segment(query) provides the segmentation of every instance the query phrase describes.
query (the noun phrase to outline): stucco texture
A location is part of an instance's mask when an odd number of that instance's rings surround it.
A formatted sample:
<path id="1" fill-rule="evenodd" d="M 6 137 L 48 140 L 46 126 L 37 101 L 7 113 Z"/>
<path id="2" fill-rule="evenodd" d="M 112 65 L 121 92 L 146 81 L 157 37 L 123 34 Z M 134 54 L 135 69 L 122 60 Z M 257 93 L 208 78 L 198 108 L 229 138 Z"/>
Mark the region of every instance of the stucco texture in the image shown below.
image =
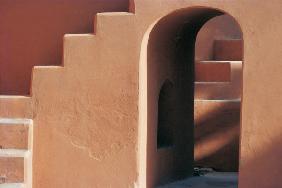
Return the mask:
<path id="1" fill-rule="evenodd" d="M 29 95 L 30 91 L 31 73 L 33 66 L 41 65 L 45 66 L 52 65 L 61 65 L 62 59 L 63 36 L 66 32 L 75 34 L 82 33 L 89 33 L 93 32 L 93 19 L 95 15 L 100 12 L 123 11 L 128 11 L 128 0 L 109 0 L 105 1 L 101 0 L 27 0 L 15 0 L 11 1 L 7 0 L 0 1 L 0 21 L 1 25 L 0 32 L 0 94 L 9 95 Z"/>
<path id="2" fill-rule="evenodd" d="M 153 142 L 146 142 L 154 137 L 154 127 L 148 127 L 147 110 L 148 89 L 146 84 L 148 75 L 147 64 L 147 46 L 151 31 L 158 28 L 158 20 L 176 11 L 181 9 L 181 18 L 186 19 L 188 14 L 190 22 L 198 24 L 193 18 L 203 18 L 202 21 L 218 14 L 221 10 L 233 16 L 240 26 L 243 34 L 244 42 L 244 55 L 240 153 L 239 188 L 280 188 L 280 183 L 282 150 L 281 149 L 281 123 L 282 117 L 279 113 L 282 104 L 280 83 L 282 79 L 280 60 L 282 56 L 282 45 L 279 35 L 282 31 L 281 21 L 282 17 L 282 4 L 280 0 L 265 1 L 249 0 L 234 1 L 200 0 L 135 0 L 130 7 L 132 13 L 116 13 L 100 14 L 96 17 L 95 34 L 68 35 L 64 37 L 63 67 L 34 67 L 32 75 L 32 104 L 34 129 L 33 188 L 69 188 L 76 187 L 91 188 L 112 187 L 121 188 L 130 187 L 151 188 L 156 185 L 159 177 L 155 165 L 149 173 L 147 164 L 154 163 L 155 157 L 150 155 L 154 150 Z M 176 24 L 181 25 L 181 21 Z"/>

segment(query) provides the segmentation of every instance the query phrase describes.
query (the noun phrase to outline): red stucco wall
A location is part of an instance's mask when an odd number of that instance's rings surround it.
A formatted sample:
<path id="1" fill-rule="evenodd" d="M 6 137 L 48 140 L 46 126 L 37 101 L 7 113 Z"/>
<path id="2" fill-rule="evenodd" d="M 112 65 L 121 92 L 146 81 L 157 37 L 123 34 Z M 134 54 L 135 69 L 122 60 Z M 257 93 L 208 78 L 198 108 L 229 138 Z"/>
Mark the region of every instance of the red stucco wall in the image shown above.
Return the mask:
<path id="1" fill-rule="evenodd" d="M 147 32 L 157 20 L 171 14 L 173 11 L 186 9 L 187 19 L 196 18 L 192 16 L 196 7 L 206 7 L 223 10 L 236 18 L 244 34 L 244 61 L 240 153 L 239 188 L 279 188 L 281 184 L 281 158 L 282 154 L 281 145 L 281 123 L 282 119 L 280 114 L 282 103 L 281 96 L 282 90 L 280 86 L 282 78 L 281 71 L 282 46 L 279 39 L 282 31 L 281 21 L 282 17 L 280 0 L 269 2 L 253 0 L 231 1 L 221 1 L 213 0 L 205 1 L 191 0 L 187 1 L 179 0 L 172 1 L 154 0 L 135 0 L 136 10 L 135 14 L 104 14 L 99 16 L 97 20 L 97 35 L 70 35 L 65 37 L 64 56 L 64 67 L 35 68 L 33 73 L 32 86 L 33 95 L 31 99 L 34 124 L 33 182 L 34 188 L 107 187 L 145 187 L 143 181 L 146 177 L 147 162 L 156 158 L 147 156 L 147 137 L 154 139 L 154 128 L 148 128 L 147 118 L 141 119 L 139 114 L 148 112 L 147 103 L 147 46 L 141 41 L 146 41 Z M 25 24 L 21 22 L 18 28 L 24 28 Z M 143 103 L 138 102 L 144 97 Z M 9 111 L 1 108 L 0 111 Z M 150 185 L 156 182 L 149 181 Z M 16 108 L 10 108 L 11 112 Z"/>
<path id="2" fill-rule="evenodd" d="M 194 109 L 195 119 L 194 123 L 195 127 L 195 132 L 194 166 L 210 167 L 220 171 L 238 171 L 239 155 L 240 116 L 240 102 L 242 75 L 242 66 L 241 62 L 233 63 L 227 63 L 217 62 L 223 59 L 227 62 L 233 60 L 242 61 L 242 34 L 239 26 L 231 16 L 225 15 L 216 16 L 205 23 L 198 33 L 196 43 L 195 60 L 195 81 L 214 82 L 212 83 L 195 83 L 195 107 Z M 217 48 L 219 41 L 225 42 L 220 50 Z M 221 101 L 211 101 L 217 99 Z M 208 60 L 208 63 L 202 62 Z M 196 80 L 200 78 L 205 80 Z"/>
<path id="3" fill-rule="evenodd" d="M 60 65 L 62 62 L 63 35 L 67 33 L 89 33 L 93 32 L 95 14 L 99 12 L 114 11 L 128 11 L 128 0 L 58 0 L 50 0 L 46 1 L 42 0 L 12 0 L 2 0 L 0 3 L 0 21 L 1 25 L 0 30 L 0 94 L 19 95 L 27 95 L 30 91 L 31 71 L 33 66 L 38 65 Z"/>

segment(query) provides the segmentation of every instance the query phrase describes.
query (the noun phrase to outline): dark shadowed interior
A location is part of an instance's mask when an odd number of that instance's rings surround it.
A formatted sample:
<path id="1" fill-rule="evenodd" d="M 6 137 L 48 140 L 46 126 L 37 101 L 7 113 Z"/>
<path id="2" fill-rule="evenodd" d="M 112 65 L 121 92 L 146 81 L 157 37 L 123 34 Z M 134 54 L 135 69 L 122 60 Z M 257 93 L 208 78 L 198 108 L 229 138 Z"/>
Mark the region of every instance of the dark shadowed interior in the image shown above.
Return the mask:
<path id="1" fill-rule="evenodd" d="M 195 43 L 197 34 L 203 25 L 209 20 L 214 17 L 224 14 L 223 12 L 214 9 L 201 7 L 193 7 L 176 11 L 158 21 L 151 31 L 149 36 L 147 60 L 147 71 L 148 77 L 147 86 L 148 92 L 147 101 L 148 109 L 147 114 L 148 118 L 147 123 L 148 128 L 147 133 L 147 183 L 148 187 L 152 187 L 188 177 L 193 175 L 194 159 L 194 96 L 195 66 L 194 62 L 195 58 Z M 170 89 L 169 94 L 164 94 L 164 84 L 169 80 L 173 85 Z M 173 147 L 160 147 L 159 140 L 160 133 L 164 139 L 161 145 L 166 146 L 170 145 Z M 163 131 L 157 129 L 163 124 L 163 121 L 167 122 Z M 162 98 L 169 95 L 173 96 L 171 100 Z M 238 139 L 235 144 L 237 148 Z M 167 136 L 162 135 L 167 133 Z"/>
<path id="2" fill-rule="evenodd" d="M 172 147 L 173 145 L 174 133 L 172 128 L 173 126 L 174 121 L 171 117 L 171 113 L 172 115 L 174 112 L 173 106 L 174 108 L 173 102 L 174 98 L 173 93 L 173 84 L 171 81 L 167 80 L 163 83 L 161 90 L 160 91 L 158 105 L 158 114 L 157 143 L 157 147 L 159 148 Z"/>

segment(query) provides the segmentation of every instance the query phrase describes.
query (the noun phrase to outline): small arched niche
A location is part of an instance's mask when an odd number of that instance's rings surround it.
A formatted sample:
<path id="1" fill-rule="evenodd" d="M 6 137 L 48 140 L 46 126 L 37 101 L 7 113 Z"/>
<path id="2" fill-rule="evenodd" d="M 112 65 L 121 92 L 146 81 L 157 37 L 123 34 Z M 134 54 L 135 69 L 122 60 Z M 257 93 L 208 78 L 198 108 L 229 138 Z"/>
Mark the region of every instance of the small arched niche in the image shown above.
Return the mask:
<path id="1" fill-rule="evenodd" d="M 139 181 L 140 187 L 144 187 L 151 188 L 188 177 L 193 176 L 194 170 L 194 117 L 195 63 L 195 43 L 198 32 L 207 21 L 217 16 L 225 14 L 225 12 L 217 9 L 206 7 L 191 7 L 177 10 L 157 20 L 147 31 L 143 39 L 141 51 L 140 66 L 140 85 L 139 102 L 140 108 L 139 120 L 140 124 L 139 149 Z M 166 113 L 169 117 L 163 118 L 172 126 L 173 134 L 173 139 L 170 140 L 170 130 L 163 134 L 167 136 L 164 146 L 173 143 L 173 147 L 159 149 L 158 139 L 161 120 L 157 117 Z M 173 113 L 167 113 L 163 108 L 167 108 L 166 102 L 159 102 L 160 89 L 168 77 L 173 84 L 173 100 L 164 99 L 170 103 L 168 109 L 173 109 Z M 238 29 L 241 30 L 239 24 Z"/>
<path id="2" fill-rule="evenodd" d="M 174 142 L 173 123 L 174 123 L 173 114 L 173 83 L 169 80 L 165 80 L 165 81 L 162 86 L 160 91 L 158 103 L 158 118 L 157 139 L 157 148 L 159 149 L 163 148 L 172 147 Z"/>

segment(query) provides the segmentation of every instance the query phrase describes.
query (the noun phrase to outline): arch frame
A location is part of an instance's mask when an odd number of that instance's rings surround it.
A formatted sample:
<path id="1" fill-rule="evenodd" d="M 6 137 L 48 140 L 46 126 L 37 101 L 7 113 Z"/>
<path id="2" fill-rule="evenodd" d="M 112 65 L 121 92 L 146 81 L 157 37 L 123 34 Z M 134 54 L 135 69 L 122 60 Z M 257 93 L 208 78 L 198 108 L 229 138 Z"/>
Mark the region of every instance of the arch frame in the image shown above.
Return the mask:
<path id="1" fill-rule="evenodd" d="M 148 105 L 148 74 L 147 70 L 148 66 L 148 49 L 150 37 L 153 31 L 163 19 L 171 16 L 175 13 L 181 11 L 185 11 L 189 12 L 190 10 L 200 8 L 212 10 L 220 12 L 222 14 L 226 14 L 233 18 L 238 27 L 242 33 L 242 39 L 243 43 L 242 48 L 242 61 L 244 62 L 244 33 L 241 25 L 238 19 L 226 10 L 209 6 L 190 5 L 192 6 L 188 6 L 180 8 L 176 8 L 168 13 L 157 18 L 150 24 L 145 33 L 142 37 L 140 50 L 139 67 L 139 83 L 138 104 L 139 108 L 138 121 L 138 141 L 137 164 L 138 175 L 137 180 L 137 188 L 147 188 L 147 152 L 148 126 L 147 122 L 148 114 L 147 115 Z M 241 111 L 240 118 L 240 128 L 239 151 L 239 172 L 240 170 L 241 149 L 242 117 L 243 98 L 242 96 L 240 110 Z M 242 76 L 241 93 L 243 97 L 243 91 L 244 63 L 242 67 Z M 206 21 L 211 19 L 216 16 L 213 16 Z M 199 27 L 201 28 L 204 24 Z"/>

